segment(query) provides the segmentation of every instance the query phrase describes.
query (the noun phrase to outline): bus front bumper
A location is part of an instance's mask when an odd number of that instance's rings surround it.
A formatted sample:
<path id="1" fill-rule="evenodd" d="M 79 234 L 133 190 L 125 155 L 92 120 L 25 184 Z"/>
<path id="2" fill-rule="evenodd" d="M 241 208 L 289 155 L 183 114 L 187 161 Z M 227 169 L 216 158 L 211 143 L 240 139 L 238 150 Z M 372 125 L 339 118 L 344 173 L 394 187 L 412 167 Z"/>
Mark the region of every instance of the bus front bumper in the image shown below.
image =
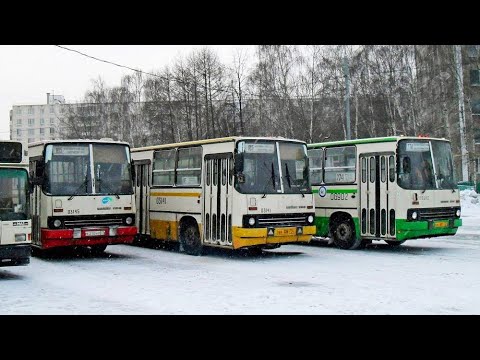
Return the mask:
<path id="1" fill-rule="evenodd" d="M 233 242 L 233 248 L 238 249 L 244 247 L 263 245 L 268 245 L 292 243 L 296 243 L 300 242 L 305 243 L 309 242 L 316 231 L 316 226 L 300 226 L 296 227 L 266 228 L 250 228 L 234 227 L 232 228 Z"/>
<path id="2" fill-rule="evenodd" d="M 56 230 L 48 229 L 41 229 L 41 248 L 46 249 L 55 247 L 70 246 L 86 246 L 101 245 L 128 244 L 133 242 L 135 236 L 138 232 L 136 226 L 121 226 L 117 227 L 103 227 L 93 228 L 63 229 Z"/>
<path id="3" fill-rule="evenodd" d="M 31 244 L 23 244 L 21 245 L 4 245 L 0 246 L 0 267 L 5 266 L 27 265 L 30 261 L 31 251 Z"/>
<path id="4" fill-rule="evenodd" d="M 459 227 L 462 226 L 462 219 L 443 219 L 445 220 L 423 221 L 416 221 L 396 220 L 396 236 L 397 240 L 404 240 L 416 238 L 424 238 L 442 236 L 455 235 Z"/>

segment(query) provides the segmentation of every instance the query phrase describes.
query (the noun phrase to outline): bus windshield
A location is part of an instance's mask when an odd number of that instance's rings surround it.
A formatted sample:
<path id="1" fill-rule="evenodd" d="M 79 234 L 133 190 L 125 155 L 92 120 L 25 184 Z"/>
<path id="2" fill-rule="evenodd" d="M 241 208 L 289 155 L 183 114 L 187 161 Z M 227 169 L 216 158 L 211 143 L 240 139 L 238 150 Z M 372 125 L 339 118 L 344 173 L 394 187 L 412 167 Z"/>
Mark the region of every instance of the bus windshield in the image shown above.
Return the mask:
<path id="1" fill-rule="evenodd" d="M 133 186 L 131 180 L 130 157 L 128 147 L 122 144 L 113 144 L 64 143 L 47 145 L 45 153 L 45 191 L 52 195 L 67 195 L 110 194 L 133 194 Z M 93 173 L 95 181 L 91 181 Z"/>
<path id="2" fill-rule="evenodd" d="M 398 184 L 405 189 L 425 190 L 434 189 L 453 189 L 457 188 L 457 184 L 454 170 L 450 143 L 445 141 L 435 140 L 415 140 L 410 139 L 399 141 L 398 150 Z"/>
<path id="3" fill-rule="evenodd" d="M 304 144 L 289 142 L 279 142 L 278 151 L 275 141 L 260 141 L 240 141 L 237 145 L 237 153 L 235 167 L 235 171 L 237 175 L 235 184 L 237 190 L 242 193 L 257 194 L 269 194 L 282 193 L 282 185 L 283 187 L 283 193 L 305 193 L 311 191 L 309 179 L 309 172 L 307 150 Z"/>
<path id="4" fill-rule="evenodd" d="M 28 207 L 29 203 L 28 186 L 28 171 L 21 169 L 12 169 L 0 168 L 0 220 L 6 221 L 7 220 L 27 220 L 29 211 Z"/>

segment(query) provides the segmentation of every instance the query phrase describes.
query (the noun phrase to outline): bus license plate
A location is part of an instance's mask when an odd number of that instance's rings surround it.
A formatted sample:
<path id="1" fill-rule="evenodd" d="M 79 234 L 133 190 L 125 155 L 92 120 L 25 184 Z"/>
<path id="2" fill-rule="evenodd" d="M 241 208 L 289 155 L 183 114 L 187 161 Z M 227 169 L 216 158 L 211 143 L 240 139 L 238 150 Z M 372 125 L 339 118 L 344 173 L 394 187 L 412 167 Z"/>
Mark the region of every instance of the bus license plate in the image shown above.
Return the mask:
<path id="1" fill-rule="evenodd" d="M 105 231 L 103 230 L 94 230 L 90 231 L 85 231 L 85 235 L 88 236 L 101 236 L 105 235 Z"/>
<path id="2" fill-rule="evenodd" d="M 448 221 L 436 221 L 438 222 L 434 222 L 433 227 L 436 228 L 443 228 L 448 227 Z"/>
<path id="3" fill-rule="evenodd" d="M 287 228 L 283 229 L 276 229 L 275 234 L 275 235 L 280 236 L 292 235 L 296 235 L 296 228 Z"/>

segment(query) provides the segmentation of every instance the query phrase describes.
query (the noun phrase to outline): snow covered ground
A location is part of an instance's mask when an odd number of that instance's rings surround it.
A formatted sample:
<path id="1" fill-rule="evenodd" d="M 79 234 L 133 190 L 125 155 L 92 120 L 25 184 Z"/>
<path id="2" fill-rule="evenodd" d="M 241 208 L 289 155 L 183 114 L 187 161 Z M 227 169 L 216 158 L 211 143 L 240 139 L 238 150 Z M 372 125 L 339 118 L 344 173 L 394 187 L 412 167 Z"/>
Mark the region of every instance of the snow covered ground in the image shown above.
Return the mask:
<path id="1" fill-rule="evenodd" d="M 406 241 L 402 246 L 393 249 L 379 241 L 363 250 L 345 251 L 329 246 L 325 240 L 302 246 L 286 245 L 256 256 L 226 251 L 210 250 L 205 256 L 195 257 L 179 253 L 173 250 L 117 245 L 108 247 L 105 254 L 100 256 L 83 256 L 67 255 L 48 258 L 33 258 L 28 266 L 0 268 L 0 314 L 427 314 L 480 314 L 480 204 L 476 192 L 462 191 L 463 225 L 455 236 Z"/>

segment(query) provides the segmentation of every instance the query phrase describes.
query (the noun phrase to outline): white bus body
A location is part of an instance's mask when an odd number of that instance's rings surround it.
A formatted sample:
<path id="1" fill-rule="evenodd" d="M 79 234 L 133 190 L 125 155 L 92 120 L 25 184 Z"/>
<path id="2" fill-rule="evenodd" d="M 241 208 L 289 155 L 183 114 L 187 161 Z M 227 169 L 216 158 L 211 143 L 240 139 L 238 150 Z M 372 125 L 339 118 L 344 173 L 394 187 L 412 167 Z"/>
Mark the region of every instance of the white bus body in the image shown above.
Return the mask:
<path id="1" fill-rule="evenodd" d="M 137 231 L 135 224 L 135 202 L 132 183 L 130 149 L 127 143 L 108 140 L 53 140 L 30 144 L 30 167 L 35 186 L 31 196 L 33 228 L 32 248 L 41 250 L 59 247 L 88 247 L 95 252 L 103 252 L 108 245 L 132 243 Z"/>
<path id="2" fill-rule="evenodd" d="M 286 243 L 309 242 L 315 231 L 313 224 L 314 211 L 313 196 L 308 178 L 308 161 L 305 142 L 276 138 L 229 137 L 132 149 L 132 158 L 135 168 L 135 180 L 137 207 L 136 222 L 140 236 L 158 240 L 180 241 L 181 249 L 190 254 L 199 255 L 203 245 L 234 249 L 245 248 L 274 248 Z"/>
<path id="3" fill-rule="evenodd" d="M 444 139 L 399 136 L 392 137 L 350 140 L 312 144 L 308 144 L 312 187 L 315 196 L 317 237 L 331 237 L 336 246 L 345 249 L 356 249 L 375 240 L 382 240 L 392 246 L 397 246 L 409 239 L 454 235 L 463 222 L 460 218 L 460 197 L 455 178 L 450 142 Z M 426 167 L 420 172 L 422 166 Z"/>
<path id="4" fill-rule="evenodd" d="M 9 266 L 26 265 L 30 263 L 31 245 L 31 221 L 29 207 L 29 196 L 28 151 L 27 144 L 21 142 L 4 140 L 0 142 L 0 266 Z"/>

